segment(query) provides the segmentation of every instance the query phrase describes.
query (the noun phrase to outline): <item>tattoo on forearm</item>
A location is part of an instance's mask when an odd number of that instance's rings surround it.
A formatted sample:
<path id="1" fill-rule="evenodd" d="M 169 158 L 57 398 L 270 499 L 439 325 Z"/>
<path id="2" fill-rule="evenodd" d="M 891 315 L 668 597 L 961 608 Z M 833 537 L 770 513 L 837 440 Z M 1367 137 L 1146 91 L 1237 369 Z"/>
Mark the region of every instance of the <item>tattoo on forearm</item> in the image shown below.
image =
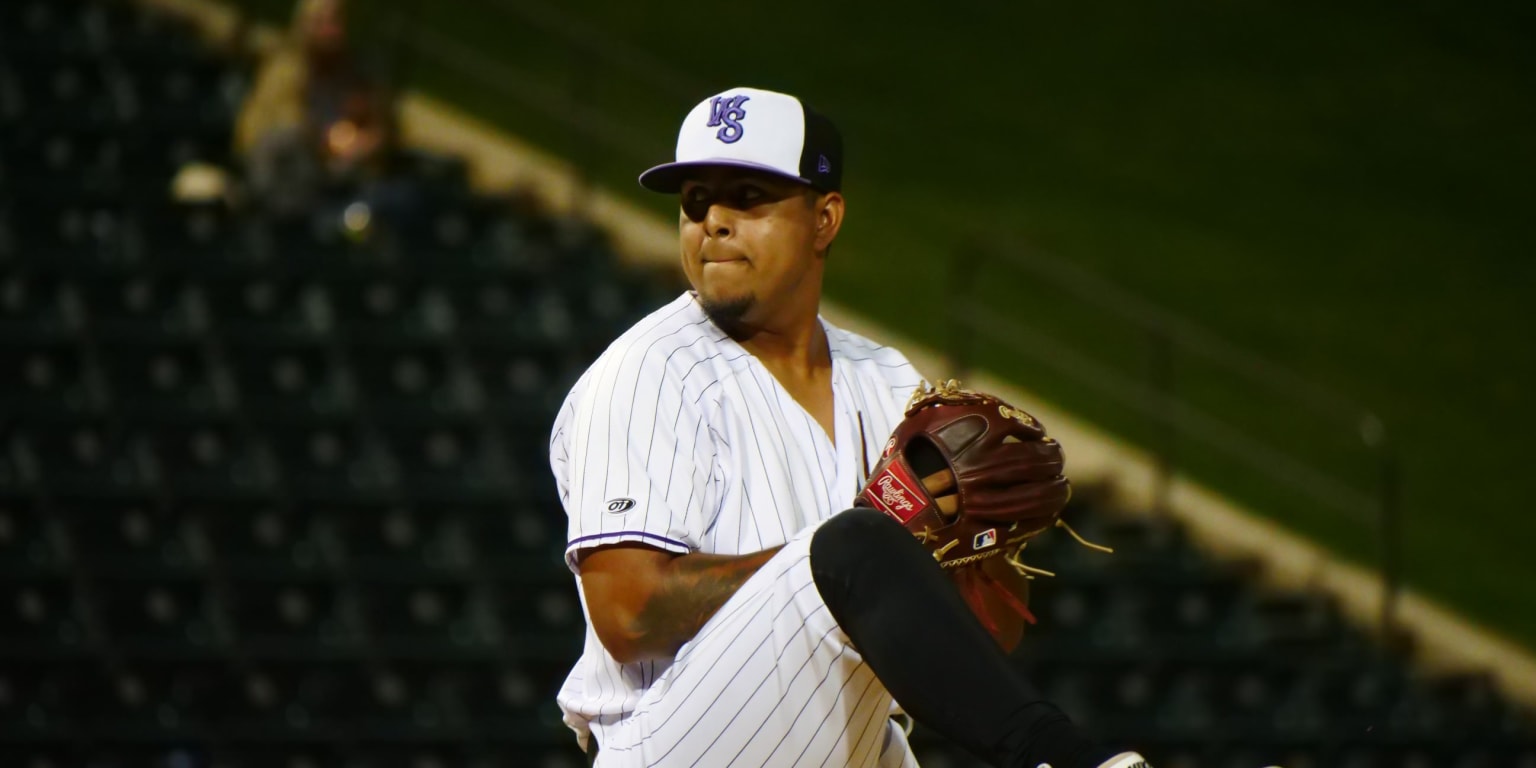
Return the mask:
<path id="1" fill-rule="evenodd" d="M 728 556 L 696 554 L 679 557 L 671 563 L 666 579 L 654 592 L 636 617 L 633 631 L 647 638 L 646 645 L 665 649 L 669 655 L 694 636 L 708 620 L 777 549 L 746 556 Z"/>

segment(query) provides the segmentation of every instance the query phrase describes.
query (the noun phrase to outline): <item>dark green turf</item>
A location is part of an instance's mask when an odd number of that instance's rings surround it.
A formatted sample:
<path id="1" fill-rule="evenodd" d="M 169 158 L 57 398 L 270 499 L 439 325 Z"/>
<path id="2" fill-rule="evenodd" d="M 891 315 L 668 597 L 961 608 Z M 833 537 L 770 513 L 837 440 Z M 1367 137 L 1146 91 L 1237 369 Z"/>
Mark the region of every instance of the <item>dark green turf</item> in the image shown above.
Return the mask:
<path id="1" fill-rule="evenodd" d="M 582 0 L 561 4 L 562 14 L 588 27 L 583 51 L 506 11 L 504 2 L 452 0 L 422 5 L 422 23 L 543 84 L 596 117 L 573 125 L 498 92 L 495 85 L 422 54 L 410 81 L 490 118 L 550 150 L 585 162 L 596 178 L 670 217 L 671 202 L 643 197 L 631 181 L 644 162 L 635 145 L 661 160 L 671 152 L 676 122 L 695 100 L 732 84 L 751 84 L 797 92 L 839 119 L 849 142 L 849 220 L 829 270 L 829 294 L 925 343 L 946 345 L 943 286 L 961 243 L 971 233 L 1078 264 L 1377 409 L 1403 455 L 1406 560 L 1410 583 L 1536 646 L 1536 560 L 1524 551 L 1535 533 L 1525 435 L 1536 431 L 1535 223 L 1531 213 L 1536 160 L 1532 7 L 1522 4 L 1253 2 L 934 4 L 785 2 L 648 4 Z M 1171 445 L 1190 472 L 1368 565 L 1376 560 L 1374 524 L 1285 493 L 1223 455 L 1160 428 L 1038 360 L 993 349 L 981 361 L 1145 446 Z M 1179 356 L 1172 369 L 1181 393 L 1242 429 L 1367 487 L 1374 469 L 1350 444 L 1354 423 L 1312 424 L 1310 417 L 1199 360 Z M 1147 347 L 1131 325 L 1025 278 L 988 267 L 981 277 L 993 302 L 1130 379 L 1146 373 Z M 640 51 L 677 74 L 659 79 L 601 52 L 622 47 Z M 626 150 L 593 139 L 618 133 Z M 371 3 L 368 13 L 388 17 L 389 6 Z"/>

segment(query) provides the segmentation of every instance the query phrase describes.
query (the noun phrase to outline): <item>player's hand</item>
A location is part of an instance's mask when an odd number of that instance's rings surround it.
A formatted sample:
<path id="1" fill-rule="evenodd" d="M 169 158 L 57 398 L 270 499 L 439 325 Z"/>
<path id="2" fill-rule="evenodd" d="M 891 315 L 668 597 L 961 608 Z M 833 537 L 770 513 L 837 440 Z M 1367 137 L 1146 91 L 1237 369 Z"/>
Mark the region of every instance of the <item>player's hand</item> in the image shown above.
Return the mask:
<path id="1" fill-rule="evenodd" d="M 958 497 L 955 476 L 951 470 L 944 469 L 925 476 L 922 480 L 924 487 L 934 498 L 941 512 L 948 517 L 953 517 L 958 509 Z"/>

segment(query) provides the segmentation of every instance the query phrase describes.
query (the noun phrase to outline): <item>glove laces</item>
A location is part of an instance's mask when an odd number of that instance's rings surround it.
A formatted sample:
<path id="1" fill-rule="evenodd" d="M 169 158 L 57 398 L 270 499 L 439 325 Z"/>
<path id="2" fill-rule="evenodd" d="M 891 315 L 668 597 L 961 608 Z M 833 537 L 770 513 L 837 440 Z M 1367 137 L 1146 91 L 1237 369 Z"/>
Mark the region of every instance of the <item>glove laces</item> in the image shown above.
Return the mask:
<path id="1" fill-rule="evenodd" d="M 1054 572 L 1023 563 L 1020 558 L 1030 540 L 1025 538 L 1011 554 L 1005 556 L 1005 561 L 1028 580 L 1033 580 L 1036 575 L 1050 577 L 1057 576 Z M 1068 524 L 1063 519 L 1057 518 L 1054 527 L 1065 529 L 1073 539 L 1083 546 L 1096 551 L 1113 555 L 1114 549 L 1088 541 L 1079 534 Z"/>

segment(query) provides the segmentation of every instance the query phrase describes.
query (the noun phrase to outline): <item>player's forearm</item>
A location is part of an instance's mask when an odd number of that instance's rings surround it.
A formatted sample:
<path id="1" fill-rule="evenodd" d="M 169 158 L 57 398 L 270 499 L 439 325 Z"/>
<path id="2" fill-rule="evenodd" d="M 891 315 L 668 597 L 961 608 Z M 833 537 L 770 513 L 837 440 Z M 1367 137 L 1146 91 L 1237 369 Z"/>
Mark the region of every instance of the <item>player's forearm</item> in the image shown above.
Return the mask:
<path id="1" fill-rule="evenodd" d="M 695 553 L 674 558 L 665 567 L 626 627 L 626 662 L 672 657 L 682 645 L 695 636 L 705 623 L 741 586 L 754 573 L 778 551 L 778 547 L 751 554 L 736 556 Z"/>

